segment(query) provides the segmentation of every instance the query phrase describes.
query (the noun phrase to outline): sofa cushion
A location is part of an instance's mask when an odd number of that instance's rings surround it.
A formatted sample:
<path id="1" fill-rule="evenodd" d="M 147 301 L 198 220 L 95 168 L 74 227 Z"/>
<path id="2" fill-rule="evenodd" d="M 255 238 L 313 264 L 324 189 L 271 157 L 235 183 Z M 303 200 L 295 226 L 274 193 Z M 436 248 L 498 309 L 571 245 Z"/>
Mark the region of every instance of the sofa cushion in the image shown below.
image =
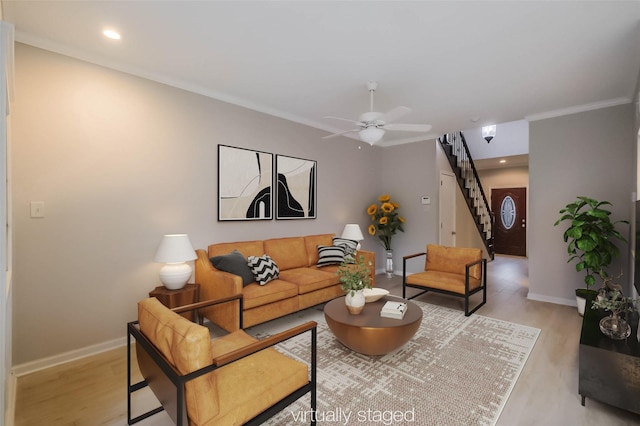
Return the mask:
<path id="1" fill-rule="evenodd" d="M 243 306 L 245 311 L 249 309 L 290 298 L 294 298 L 298 295 L 299 290 L 297 285 L 280 279 L 272 280 L 267 286 L 261 286 L 256 283 L 253 283 L 243 288 Z"/>
<path id="2" fill-rule="evenodd" d="M 482 250 L 478 248 L 454 247 L 448 247 L 439 245 L 429 244 L 427 247 L 427 258 L 425 264 L 425 271 L 437 271 L 458 274 L 464 277 L 465 273 L 465 265 L 482 259 Z M 480 280 L 481 276 L 481 265 L 479 264 L 470 268 L 470 277 Z"/>
<path id="3" fill-rule="evenodd" d="M 210 258 L 216 256 L 228 254 L 234 250 L 238 250 L 244 257 L 253 256 L 261 256 L 265 253 L 262 241 L 242 241 L 240 242 L 229 242 L 212 244 L 208 246 L 208 257 Z"/>
<path id="4" fill-rule="evenodd" d="M 244 285 L 247 285 L 255 281 L 254 275 L 248 264 L 248 260 L 244 256 L 244 255 L 237 250 L 233 250 L 233 252 L 224 255 L 216 256 L 210 258 L 212 265 L 219 270 L 237 275 L 241 277 Z"/>
<path id="5" fill-rule="evenodd" d="M 278 265 L 281 271 L 301 267 L 307 266 L 307 256 L 306 249 L 303 237 L 291 237 L 287 238 L 279 238 L 266 240 L 263 242 L 264 246 L 264 253 L 270 256 Z"/>
<path id="6" fill-rule="evenodd" d="M 337 246 L 341 246 L 345 248 L 345 260 L 347 263 L 351 263 L 355 262 L 355 257 L 357 250 L 358 241 L 347 239 L 335 237 L 333 240 L 333 245 Z"/>
<path id="7" fill-rule="evenodd" d="M 317 246 L 322 245 L 329 246 L 333 244 L 332 241 L 334 234 L 319 234 L 317 235 L 310 235 L 304 237 L 305 246 L 308 258 L 306 267 L 307 266 L 311 267 L 316 265 L 318 261 L 318 255 Z"/>
<path id="8" fill-rule="evenodd" d="M 205 327 L 193 323 L 165 307 L 155 298 L 149 298 L 138 303 L 138 318 L 141 331 L 180 373 L 184 375 L 209 365 L 213 362 L 209 330 Z M 210 397 L 217 394 L 214 374 L 208 374 L 188 382 L 185 386 L 187 409 L 192 423 L 197 425 L 204 424 L 218 414 L 219 410 L 218 399 Z"/>
<path id="9" fill-rule="evenodd" d="M 317 266 L 321 267 L 324 266 L 343 263 L 345 260 L 345 248 L 342 246 L 328 246 L 320 245 L 317 247 L 318 255 L 318 259 Z"/>
<path id="10" fill-rule="evenodd" d="M 452 292 L 460 294 L 465 294 L 465 276 L 460 274 L 430 270 L 409 275 L 406 278 L 407 284 L 416 285 L 428 288 L 433 288 Z M 469 283 L 469 289 L 472 290 L 481 286 L 481 280 L 473 277 L 470 274 Z"/>
<path id="11" fill-rule="evenodd" d="M 272 348 L 268 348 L 249 356 L 222 367 L 215 371 L 216 379 L 220 391 L 219 396 L 220 411 L 217 417 L 210 422 L 202 426 L 235 425 L 245 424 L 249 420 L 263 411 L 265 407 L 273 405 L 281 399 L 308 383 L 308 368 L 305 363 L 294 360 Z M 240 331 L 238 336 L 227 335 L 213 341 L 212 348 L 214 355 L 218 353 L 223 354 L 235 348 L 246 346 L 245 342 L 250 342 L 247 335 Z M 219 345 L 225 348 L 219 351 Z"/>
<path id="12" fill-rule="evenodd" d="M 279 268 L 276 262 L 268 255 L 264 255 L 259 257 L 255 256 L 248 256 L 248 265 L 255 278 L 255 281 L 262 286 L 279 277 Z"/>
<path id="13" fill-rule="evenodd" d="M 297 268 L 281 272 L 281 279 L 294 284 L 297 286 L 299 295 L 334 285 L 340 284 L 336 274 L 322 270 L 311 268 Z"/>

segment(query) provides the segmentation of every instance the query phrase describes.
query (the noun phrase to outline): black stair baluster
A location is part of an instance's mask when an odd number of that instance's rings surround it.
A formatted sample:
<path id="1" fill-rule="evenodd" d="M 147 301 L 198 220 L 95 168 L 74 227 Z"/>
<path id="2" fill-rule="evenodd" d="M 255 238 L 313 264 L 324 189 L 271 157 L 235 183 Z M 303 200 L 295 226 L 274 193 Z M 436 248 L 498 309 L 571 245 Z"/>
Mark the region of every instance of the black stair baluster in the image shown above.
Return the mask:
<path id="1" fill-rule="evenodd" d="M 466 141 L 462 132 L 444 134 L 438 140 L 444 151 L 464 197 L 467 205 L 491 259 L 494 259 L 494 240 L 492 229 L 494 221 L 494 217 L 489 205 L 468 148 Z"/>

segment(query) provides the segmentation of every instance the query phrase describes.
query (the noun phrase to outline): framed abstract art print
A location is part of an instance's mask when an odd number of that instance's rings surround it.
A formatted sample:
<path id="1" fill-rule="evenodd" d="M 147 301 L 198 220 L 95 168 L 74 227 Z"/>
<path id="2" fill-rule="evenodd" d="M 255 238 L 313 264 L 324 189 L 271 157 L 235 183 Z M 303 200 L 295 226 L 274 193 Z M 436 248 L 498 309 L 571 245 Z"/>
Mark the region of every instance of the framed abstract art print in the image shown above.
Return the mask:
<path id="1" fill-rule="evenodd" d="M 281 155 L 276 155 L 276 219 L 312 219 L 316 218 L 317 210 L 316 184 L 317 180 L 317 161 L 303 159 Z"/>
<path id="2" fill-rule="evenodd" d="M 269 220 L 273 218 L 273 154 L 253 150 L 222 145 L 218 145 L 218 221 L 247 220 Z"/>

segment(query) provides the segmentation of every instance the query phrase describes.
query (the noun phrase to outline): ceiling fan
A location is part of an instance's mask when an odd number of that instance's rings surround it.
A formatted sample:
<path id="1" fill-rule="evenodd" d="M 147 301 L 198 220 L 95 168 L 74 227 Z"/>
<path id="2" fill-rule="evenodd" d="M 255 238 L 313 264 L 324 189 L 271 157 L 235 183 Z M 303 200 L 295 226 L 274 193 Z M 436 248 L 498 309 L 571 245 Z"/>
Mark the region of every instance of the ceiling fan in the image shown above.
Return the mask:
<path id="1" fill-rule="evenodd" d="M 385 113 L 375 112 L 373 106 L 374 93 L 377 88 L 377 82 L 368 82 L 367 85 L 370 95 L 370 111 L 361 114 L 358 121 L 339 117 L 329 116 L 323 118 L 346 121 L 357 125 L 359 127 L 322 137 L 325 139 L 347 134 L 357 132 L 361 140 L 372 145 L 381 140 L 386 131 L 428 132 L 433 126 L 426 124 L 415 124 L 393 123 L 397 120 L 411 111 L 411 109 L 403 106 L 397 107 Z"/>

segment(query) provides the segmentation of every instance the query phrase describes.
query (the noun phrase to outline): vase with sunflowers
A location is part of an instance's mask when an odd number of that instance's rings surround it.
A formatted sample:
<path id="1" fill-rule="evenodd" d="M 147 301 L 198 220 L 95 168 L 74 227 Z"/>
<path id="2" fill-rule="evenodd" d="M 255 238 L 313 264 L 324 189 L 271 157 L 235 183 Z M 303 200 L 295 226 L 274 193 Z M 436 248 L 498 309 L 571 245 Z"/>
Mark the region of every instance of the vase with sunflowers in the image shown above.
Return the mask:
<path id="1" fill-rule="evenodd" d="M 379 204 L 375 203 L 370 205 L 367 210 L 367 214 L 370 216 L 372 223 L 368 228 L 368 233 L 372 236 L 377 236 L 386 250 L 386 254 L 385 271 L 388 278 L 393 277 L 393 252 L 391 246 L 391 238 L 399 231 L 404 232 L 403 225 L 406 221 L 398 212 L 400 205 L 396 202 L 392 200 L 389 194 L 385 194 L 378 197 Z"/>

